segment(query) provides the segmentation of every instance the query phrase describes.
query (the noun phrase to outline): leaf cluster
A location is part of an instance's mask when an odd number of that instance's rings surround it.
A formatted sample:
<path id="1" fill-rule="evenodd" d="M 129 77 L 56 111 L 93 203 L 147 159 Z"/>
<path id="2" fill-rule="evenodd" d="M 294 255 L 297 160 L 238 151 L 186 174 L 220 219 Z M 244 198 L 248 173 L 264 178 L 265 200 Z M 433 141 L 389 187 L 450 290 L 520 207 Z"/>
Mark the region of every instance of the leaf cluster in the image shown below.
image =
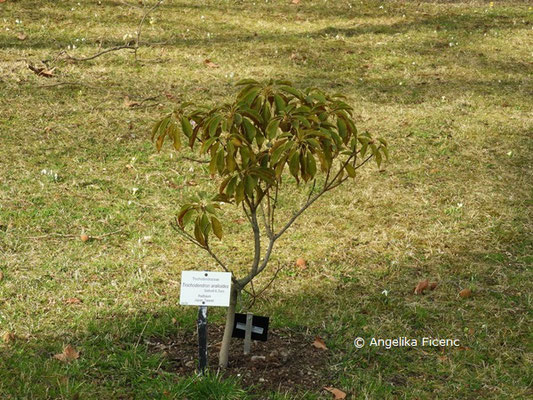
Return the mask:
<path id="1" fill-rule="evenodd" d="M 246 79 L 237 83 L 240 89 L 232 102 L 209 108 L 185 104 L 156 123 L 152 131 L 152 139 L 159 151 L 167 137 L 171 139 L 175 149 L 179 151 L 184 143 L 208 159 L 210 176 L 219 178 L 219 193 L 209 205 L 200 202 L 184 205 L 178 217 L 178 226 L 183 229 L 194 220 L 194 236 L 198 243 L 205 247 L 210 230 L 219 238 L 223 235 L 220 223 L 214 216 L 217 202 L 244 203 L 250 210 L 254 210 L 272 188 L 277 188 L 284 182 L 286 169 L 297 183 L 313 181 L 320 172 L 341 182 L 344 176 L 355 177 L 358 163 L 369 155 L 381 166 L 383 158 L 388 158 L 387 144 L 383 139 L 373 140 L 368 133 L 358 133 L 354 121 L 353 108 L 347 104 L 344 96 L 338 94 L 330 95 L 316 88 L 301 90 L 286 81 L 271 81 L 263 83 L 250 79 Z M 332 174 L 335 166 L 339 172 Z"/>

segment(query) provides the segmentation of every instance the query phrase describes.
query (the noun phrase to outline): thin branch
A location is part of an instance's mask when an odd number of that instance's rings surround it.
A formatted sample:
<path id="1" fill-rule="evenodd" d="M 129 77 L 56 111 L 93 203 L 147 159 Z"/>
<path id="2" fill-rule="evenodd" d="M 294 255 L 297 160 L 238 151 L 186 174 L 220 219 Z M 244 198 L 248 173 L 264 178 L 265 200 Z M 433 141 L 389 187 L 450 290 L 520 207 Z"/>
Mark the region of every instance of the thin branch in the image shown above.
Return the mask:
<path id="1" fill-rule="evenodd" d="M 65 51 L 64 53 L 67 57 L 67 59 L 75 61 L 86 61 L 94 59 L 102 55 L 107 53 L 124 49 L 130 49 L 136 51 L 136 47 L 135 46 L 127 45 L 119 45 L 121 46 L 117 46 L 110 48 L 106 49 L 100 52 L 88 57 L 81 57 L 83 58 L 74 57 L 69 54 Z"/>
<path id="2" fill-rule="evenodd" d="M 264 204 L 261 202 L 260 204 L 261 212 L 263 223 L 265 227 L 265 232 L 266 230 L 267 237 L 271 238 L 273 234 L 271 229 L 270 228 L 270 224 L 269 224 L 267 216 L 265 212 Z M 267 199 L 269 198 L 267 195 Z"/>
<path id="3" fill-rule="evenodd" d="M 91 86 L 78 82 L 58 82 L 58 83 L 43 85 L 39 85 L 36 87 L 41 88 L 48 88 L 60 86 L 82 86 L 90 88 L 94 88 L 95 87 Z"/>
<path id="4" fill-rule="evenodd" d="M 313 184 L 311 189 L 308 195 L 307 200 L 308 202 L 311 197 L 314 191 L 316 184 L 316 179 L 314 179 L 313 182 Z"/>
<path id="5" fill-rule="evenodd" d="M 188 233 L 178 225 L 177 221 L 170 224 L 173 229 L 185 238 L 197 246 L 207 251 L 208 253 L 217 263 L 223 270 L 232 274 L 232 280 L 234 284 L 239 285 L 238 281 L 235 277 L 233 273 L 220 259 L 212 250 L 208 244 L 205 246 L 198 242 L 193 236 Z"/>
<path id="6" fill-rule="evenodd" d="M 137 60 L 137 52 L 139 48 L 140 44 L 141 33 L 144 22 L 148 15 L 153 12 L 156 8 L 160 6 L 163 1 L 164 0 L 158 0 L 156 4 L 155 4 L 146 12 L 144 14 L 140 22 L 137 30 L 137 34 L 135 48 L 134 52 L 135 60 L 136 62 Z"/>
<path id="7" fill-rule="evenodd" d="M 182 156 L 181 159 L 183 159 L 199 163 L 210 163 L 210 161 L 208 160 L 204 160 L 198 159 L 191 157 L 186 156 Z"/>

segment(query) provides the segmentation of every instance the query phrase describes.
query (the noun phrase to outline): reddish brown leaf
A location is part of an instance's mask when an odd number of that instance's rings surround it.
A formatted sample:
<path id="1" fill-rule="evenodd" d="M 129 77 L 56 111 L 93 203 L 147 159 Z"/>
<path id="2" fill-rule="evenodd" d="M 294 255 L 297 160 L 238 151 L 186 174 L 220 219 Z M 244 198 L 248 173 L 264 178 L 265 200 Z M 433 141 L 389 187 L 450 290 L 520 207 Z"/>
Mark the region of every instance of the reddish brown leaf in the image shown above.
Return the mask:
<path id="1" fill-rule="evenodd" d="M 338 389 L 331 387 L 324 387 L 324 391 L 325 390 L 333 394 L 334 395 L 334 399 L 337 400 L 345 399 L 346 397 L 346 393 Z"/>
<path id="2" fill-rule="evenodd" d="M 59 360 L 63 362 L 70 362 L 79 358 L 80 354 L 74 347 L 69 344 L 69 345 L 65 346 L 62 353 L 56 354 L 52 357 Z"/>
<path id="3" fill-rule="evenodd" d="M 301 269 L 303 270 L 307 268 L 306 261 L 302 257 L 298 257 L 296 261 L 296 266 Z"/>
<path id="4" fill-rule="evenodd" d="M 422 294 L 424 290 L 428 288 L 429 284 L 429 282 L 426 278 L 426 280 L 420 281 L 414 290 L 414 294 Z"/>
<path id="5" fill-rule="evenodd" d="M 81 234 L 80 236 L 80 240 L 84 242 L 86 242 L 90 240 L 90 237 L 86 234 Z"/>
<path id="6" fill-rule="evenodd" d="M 79 299 L 75 297 L 71 297 L 73 298 L 69 298 L 65 300 L 65 303 L 68 304 L 79 304 L 83 302 Z"/>
<path id="7" fill-rule="evenodd" d="M 471 289 L 467 288 L 464 288 L 466 289 L 462 289 L 459 293 L 459 296 L 462 298 L 467 298 L 471 296 L 472 294 L 472 293 Z"/>
<path id="8" fill-rule="evenodd" d="M 292 0 L 291 3 L 291 4 L 296 5 L 300 4 L 300 1 L 302 0 Z"/>
<path id="9" fill-rule="evenodd" d="M 318 336 L 316 336 L 314 341 L 312 344 L 315 348 L 323 350 L 327 350 L 327 347 L 323 339 Z"/>
<path id="10" fill-rule="evenodd" d="M 208 59 L 205 59 L 204 62 L 205 65 L 210 68 L 219 68 L 219 65 L 215 63 Z"/>
<path id="11" fill-rule="evenodd" d="M 429 283 L 429 288 L 430 290 L 434 290 L 438 285 L 438 283 L 436 282 L 433 282 Z"/>
<path id="12" fill-rule="evenodd" d="M 26 39 L 27 37 L 28 36 L 24 33 L 22 32 L 17 34 L 17 39 L 21 40 L 22 41 Z"/>
<path id="13" fill-rule="evenodd" d="M 6 332 L 2 337 L 3 342 L 7 344 L 8 344 L 14 341 L 15 339 L 15 335 L 11 332 Z"/>

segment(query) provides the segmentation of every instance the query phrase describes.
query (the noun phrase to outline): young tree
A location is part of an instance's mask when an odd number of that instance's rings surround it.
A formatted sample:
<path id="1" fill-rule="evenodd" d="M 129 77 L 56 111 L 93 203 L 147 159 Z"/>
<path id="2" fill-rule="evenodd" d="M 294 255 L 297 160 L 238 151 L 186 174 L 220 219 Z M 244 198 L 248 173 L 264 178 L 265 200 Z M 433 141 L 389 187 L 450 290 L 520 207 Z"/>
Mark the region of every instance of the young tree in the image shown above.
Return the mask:
<path id="1" fill-rule="evenodd" d="M 184 138 L 190 148 L 207 157 L 209 162 L 209 172 L 219 185 L 218 195 L 211 197 L 200 197 L 182 207 L 173 226 L 185 238 L 206 251 L 224 271 L 232 272 L 232 290 L 219 361 L 220 367 L 227 368 L 229 347 L 238 297 L 242 290 L 267 267 L 276 242 L 305 210 L 323 195 L 356 175 L 356 171 L 373 157 L 379 166 L 384 158 L 388 158 L 387 144 L 383 139 L 373 140 L 368 133 L 358 133 L 353 118 L 353 110 L 341 95 L 329 95 L 315 88 L 302 91 L 285 81 L 270 81 L 264 84 L 248 78 L 236 84 L 242 87 L 233 102 L 214 107 L 186 111 L 191 104 L 184 105 L 153 126 L 152 137 L 159 151 L 166 137 L 172 139 L 175 149 L 180 150 Z M 225 203 L 241 208 L 251 226 L 254 246 L 253 259 L 246 274 L 237 277 L 233 269 L 219 258 L 211 246 L 212 235 L 222 240 L 223 234 L 222 225 L 217 216 L 217 210 Z M 291 183 L 308 184 L 310 188 L 306 201 L 290 218 L 280 224 L 276 211 L 280 193 Z"/>

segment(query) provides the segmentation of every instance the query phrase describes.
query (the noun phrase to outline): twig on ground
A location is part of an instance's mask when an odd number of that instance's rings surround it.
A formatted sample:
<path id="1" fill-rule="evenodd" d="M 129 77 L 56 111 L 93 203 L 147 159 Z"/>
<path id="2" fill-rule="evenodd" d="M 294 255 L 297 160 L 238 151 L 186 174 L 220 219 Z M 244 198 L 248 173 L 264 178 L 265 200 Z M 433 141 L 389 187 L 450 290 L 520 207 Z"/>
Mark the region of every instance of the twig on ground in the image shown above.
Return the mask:
<path id="1" fill-rule="evenodd" d="M 51 237 L 70 238 L 79 238 L 80 236 L 78 233 L 77 235 L 71 234 L 65 234 L 57 233 L 53 232 L 48 234 L 36 236 L 32 236 L 24 237 L 26 239 L 42 239 Z M 89 234 L 89 239 L 100 240 L 101 240 L 105 237 L 113 235 L 123 231 L 123 228 L 118 229 L 118 230 L 100 235 L 98 236 L 90 236 Z"/>

